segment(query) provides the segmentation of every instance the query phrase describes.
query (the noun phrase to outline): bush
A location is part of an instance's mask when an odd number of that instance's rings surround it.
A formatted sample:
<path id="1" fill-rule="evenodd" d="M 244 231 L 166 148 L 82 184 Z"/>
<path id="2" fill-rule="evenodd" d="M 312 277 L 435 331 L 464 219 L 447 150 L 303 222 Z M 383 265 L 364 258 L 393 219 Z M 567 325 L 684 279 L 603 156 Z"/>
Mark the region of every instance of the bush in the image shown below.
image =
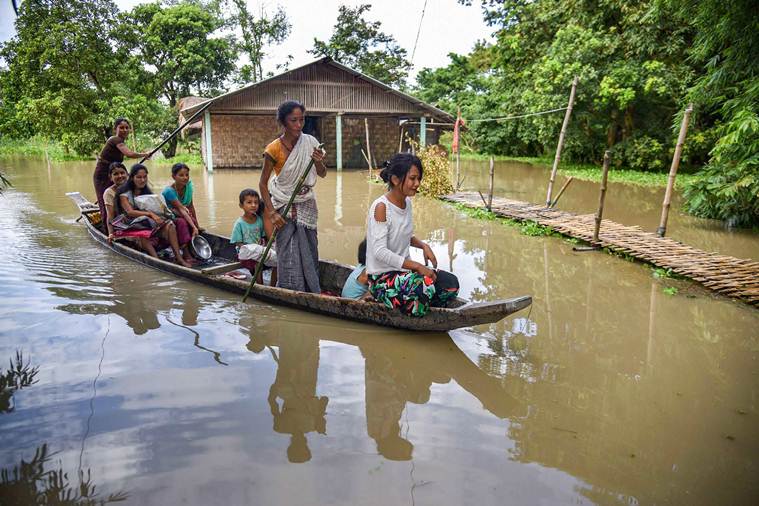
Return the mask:
<path id="1" fill-rule="evenodd" d="M 640 135 L 625 140 L 614 146 L 613 151 L 614 158 L 616 166 L 625 166 L 630 169 L 642 171 L 663 171 L 666 167 L 668 155 L 667 150 L 660 140 L 654 138 L 646 135 Z"/>
<path id="2" fill-rule="evenodd" d="M 432 145 L 416 152 L 422 162 L 424 170 L 423 177 L 419 190 L 419 192 L 427 196 L 436 197 L 453 193 L 454 190 L 450 174 L 450 165 L 448 160 L 447 153 L 438 146 Z"/>

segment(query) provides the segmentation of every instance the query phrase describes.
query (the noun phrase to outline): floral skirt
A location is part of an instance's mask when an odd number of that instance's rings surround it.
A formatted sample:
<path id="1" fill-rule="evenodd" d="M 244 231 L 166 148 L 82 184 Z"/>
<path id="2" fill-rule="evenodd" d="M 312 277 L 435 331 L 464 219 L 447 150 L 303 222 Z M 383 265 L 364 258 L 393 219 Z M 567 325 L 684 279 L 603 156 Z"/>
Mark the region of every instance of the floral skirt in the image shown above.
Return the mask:
<path id="1" fill-rule="evenodd" d="M 436 287 L 432 279 L 411 271 L 392 271 L 378 275 L 369 275 L 369 290 L 375 300 L 382 303 L 389 308 L 395 308 L 410 316 L 421 317 L 428 313 L 430 307 L 440 307 L 445 306 L 447 302 L 458 295 L 458 287 Z"/>

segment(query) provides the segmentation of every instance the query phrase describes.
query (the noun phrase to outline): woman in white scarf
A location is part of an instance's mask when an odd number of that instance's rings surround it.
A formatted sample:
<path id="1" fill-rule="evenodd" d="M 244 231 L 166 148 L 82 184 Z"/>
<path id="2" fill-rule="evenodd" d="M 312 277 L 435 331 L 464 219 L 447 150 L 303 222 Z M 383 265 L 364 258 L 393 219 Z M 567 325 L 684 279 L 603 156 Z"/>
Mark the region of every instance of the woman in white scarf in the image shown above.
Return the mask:
<path id="1" fill-rule="evenodd" d="M 259 184 L 260 193 L 266 206 L 267 218 L 278 231 L 276 241 L 278 279 L 277 286 L 294 290 L 320 293 L 318 262 L 317 218 L 318 212 L 313 188 L 316 182 L 316 176 L 325 177 L 327 172 L 324 162 L 325 152 L 318 148 L 319 143 L 313 136 L 302 133 L 305 120 L 305 107 L 297 101 L 287 101 L 280 105 L 277 112 L 278 121 L 283 128 L 283 133 L 265 148 L 264 165 Z M 309 173 L 301 190 L 295 198 L 288 217 L 284 217 L 280 214 L 294 191 L 297 181 L 313 158 L 315 166 Z"/>

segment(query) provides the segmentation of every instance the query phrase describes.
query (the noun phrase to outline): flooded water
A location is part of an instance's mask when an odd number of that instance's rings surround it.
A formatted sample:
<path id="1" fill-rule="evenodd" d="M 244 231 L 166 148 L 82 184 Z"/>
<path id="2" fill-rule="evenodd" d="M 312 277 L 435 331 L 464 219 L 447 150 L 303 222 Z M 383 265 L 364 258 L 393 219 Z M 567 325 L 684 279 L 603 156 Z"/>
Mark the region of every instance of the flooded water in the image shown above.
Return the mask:
<path id="1" fill-rule="evenodd" d="M 97 498 L 126 497 L 126 504 L 341 504 L 479 505 L 496 504 L 756 504 L 759 499 L 759 310 L 709 293 L 691 282 L 655 278 L 647 267 L 601 253 L 576 253 L 565 240 L 522 236 L 517 228 L 471 219 L 443 203 L 418 196 L 415 202 L 416 234 L 431 243 L 442 266 L 460 276 L 463 296 L 480 301 L 531 293 L 534 306 L 496 324 L 444 333 L 421 334 L 352 323 L 255 302 L 244 304 L 236 296 L 136 265 L 102 248 L 89 238 L 65 192 L 81 191 L 92 199 L 92 164 L 54 164 L 22 159 L 0 161 L 15 186 L 0 199 L 0 370 L 20 351 L 38 369 L 37 382 L 0 399 L 0 469 L 0 503 L 27 504 L 50 487 L 44 473 L 61 470 L 72 495 L 96 485 Z M 383 191 L 358 172 L 331 173 L 318 183 L 320 256 L 353 264 L 369 203 Z M 197 211 L 204 227 L 226 235 L 239 215 L 236 196 L 242 188 L 257 186 L 258 171 L 217 172 L 210 176 L 194 168 Z M 759 243 L 756 233 L 732 232 L 673 212 L 670 235 L 703 248 L 756 259 Z M 606 217 L 655 229 L 661 192 L 612 184 Z M 498 165 L 496 193 L 533 201 L 544 199 L 544 179 L 518 165 Z M 561 208 L 591 213 L 597 197 L 592 186 L 576 180 L 562 199 Z M 485 164 L 467 164 L 467 187 L 487 188 Z M 155 189 L 169 181 L 167 167 L 150 171 Z"/>

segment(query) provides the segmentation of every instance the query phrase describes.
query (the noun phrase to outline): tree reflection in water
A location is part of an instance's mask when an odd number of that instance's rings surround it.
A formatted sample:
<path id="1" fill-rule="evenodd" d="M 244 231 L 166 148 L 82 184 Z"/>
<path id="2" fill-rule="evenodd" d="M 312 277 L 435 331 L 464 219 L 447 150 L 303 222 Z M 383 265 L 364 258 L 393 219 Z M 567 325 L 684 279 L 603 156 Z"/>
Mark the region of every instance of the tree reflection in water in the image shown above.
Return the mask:
<path id="1" fill-rule="evenodd" d="M 13 402 L 13 392 L 29 386 L 37 382 L 36 376 L 40 370 L 38 366 L 32 367 L 29 362 L 24 363 L 23 355 L 21 351 L 17 349 L 15 360 L 10 359 L 10 368 L 4 372 L 0 372 L 0 413 L 7 413 L 13 411 L 14 407 Z"/>
<path id="2" fill-rule="evenodd" d="M 0 503 L 6 504 L 35 504 L 58 505 L 94 506 L 123 501 L 128 498 L 128 493 L 121 491 L 102 497 L 96 490 L 96 486 L 92 481 L 91 470 L 79 472 L 79 486 L 70 484 L 68 474 L 60 467 L 53 469 L 45 469 L 53 455 L 48 452 L 47 443 L 35 449 L 35 454 L 29 462 L 23 460 L 11 469 L 1 469 L 0 474 Z"/>

